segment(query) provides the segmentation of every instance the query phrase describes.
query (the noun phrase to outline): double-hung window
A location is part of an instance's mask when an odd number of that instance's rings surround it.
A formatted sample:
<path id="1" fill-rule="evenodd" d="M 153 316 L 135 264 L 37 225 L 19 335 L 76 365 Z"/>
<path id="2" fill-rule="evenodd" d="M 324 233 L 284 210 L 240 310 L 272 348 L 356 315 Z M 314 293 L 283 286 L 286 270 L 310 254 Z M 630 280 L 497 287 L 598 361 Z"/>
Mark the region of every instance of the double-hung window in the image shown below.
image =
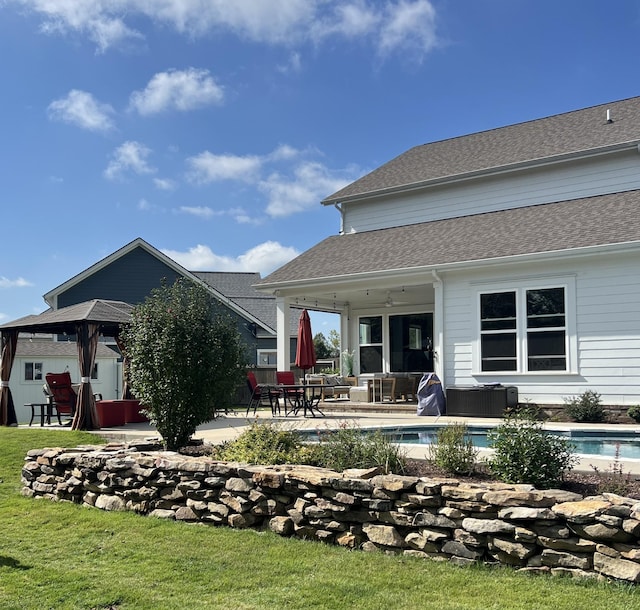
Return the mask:
<path id="1" fill-rule="evenodd" d="M 43 377 L 42 373 L 43 365 L 41 362 L 24 362 L 24 381 L 42 381 Z"/>
<path id="2" fill-rule="evenodd" d="M 483 291 L 479 293 L 479 356 L 480 372 L 522 373 L 569 370 L 569 352 L 570 338 L 568 314 L 569 295 L 567 284 L 538 287 L 521 286 L 517 288 L 494 291 Z"/>

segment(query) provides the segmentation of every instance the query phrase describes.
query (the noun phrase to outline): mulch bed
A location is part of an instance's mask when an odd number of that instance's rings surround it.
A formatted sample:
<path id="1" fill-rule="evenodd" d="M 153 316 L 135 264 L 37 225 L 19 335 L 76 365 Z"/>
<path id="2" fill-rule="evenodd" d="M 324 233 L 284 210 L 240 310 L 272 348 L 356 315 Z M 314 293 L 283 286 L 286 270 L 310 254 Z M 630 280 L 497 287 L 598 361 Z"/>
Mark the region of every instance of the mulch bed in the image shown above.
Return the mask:
<path id="1" fill-rule="evenodd" d="M 571 472 L 566 475 L 564 480 L 558 486 L 559 488 L 586 496 L 598 495 L 604 492 L 609 492 L 640 500 L 640 482 L 639 478 L 623 471 L 607 472 Z M 432 463 L 425 460 L 409 459 L 407 463 L 407 474 L 412 476 L 452 478 L 447 473 Z M 480 466 L 471 476 L 456 475 L 455 478 L 462 481 L 472 483 L 485 483 L 498 480 L 494 479 L 485 467 Z"/>

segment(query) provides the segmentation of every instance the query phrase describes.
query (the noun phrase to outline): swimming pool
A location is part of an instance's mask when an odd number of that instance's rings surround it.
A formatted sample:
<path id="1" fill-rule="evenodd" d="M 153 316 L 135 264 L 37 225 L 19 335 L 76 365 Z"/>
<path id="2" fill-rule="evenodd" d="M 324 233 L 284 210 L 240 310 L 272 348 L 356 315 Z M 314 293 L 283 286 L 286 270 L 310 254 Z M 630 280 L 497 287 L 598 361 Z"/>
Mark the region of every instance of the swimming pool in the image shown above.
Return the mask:
<path id="1" fill-rule="evenodd" d="M 554 429 L 545 432 L 567 438 L 575 447 L 575 453 L 603 457 L 614 458 L 619 447 L 618 457 L 626 459 L 640 459 L 640 431 L 628 430 L 614 431 L 610 430 Z M 394 442 L 399 443 L 426 445 L 436 442 L 438 432 L 444 425 L 424 425 L 389 429 L 381 428 L 384 434 Z M 478 448 L 489 448 L 488 433 L 495 428 L 488 426 L 467 426 L 467 430 L 474 446 Z M 363 433 L 375 431 L 373 429 L 363 429 Z"/>

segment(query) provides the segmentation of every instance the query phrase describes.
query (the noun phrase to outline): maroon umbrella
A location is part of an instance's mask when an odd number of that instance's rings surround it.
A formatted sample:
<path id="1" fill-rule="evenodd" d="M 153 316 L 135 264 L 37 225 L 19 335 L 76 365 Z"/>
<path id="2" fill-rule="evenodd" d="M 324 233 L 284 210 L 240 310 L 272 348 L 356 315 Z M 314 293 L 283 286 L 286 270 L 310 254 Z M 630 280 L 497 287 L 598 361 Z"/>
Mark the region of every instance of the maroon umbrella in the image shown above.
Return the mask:
<path id="1" fill-rule="evenodd" d="M 303 371 L 314 367 L 316 363 L 316 357 L 309 315 L 306 309 L 300 315 L 297 339 L 296 359 L 295 362 L 296 366 L 303 370 Z"/>

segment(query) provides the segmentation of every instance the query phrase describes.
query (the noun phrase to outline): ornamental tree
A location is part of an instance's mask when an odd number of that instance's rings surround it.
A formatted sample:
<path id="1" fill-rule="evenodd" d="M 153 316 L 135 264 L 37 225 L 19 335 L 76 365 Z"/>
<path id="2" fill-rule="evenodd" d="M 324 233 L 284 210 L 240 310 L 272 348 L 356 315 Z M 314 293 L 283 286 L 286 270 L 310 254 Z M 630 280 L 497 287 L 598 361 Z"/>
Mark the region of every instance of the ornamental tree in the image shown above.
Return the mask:
<path id="1" fill-rule="evenodd" d="M 124 335 L 127 355 L 130 362 L 129 373 L 131 387 L 163 439 L 167 449 L 175 450 L 186 445 L 198 426 L 215 418 L 216 412 L 232 406 L 236 392 L 246 373 L 246 348 L 235 324 L 216 299 L 203 287 L 191 281 L 179 279 L 172 285 L 154 289 L 144 302 L 134 307 L 131 323 Z"/>

